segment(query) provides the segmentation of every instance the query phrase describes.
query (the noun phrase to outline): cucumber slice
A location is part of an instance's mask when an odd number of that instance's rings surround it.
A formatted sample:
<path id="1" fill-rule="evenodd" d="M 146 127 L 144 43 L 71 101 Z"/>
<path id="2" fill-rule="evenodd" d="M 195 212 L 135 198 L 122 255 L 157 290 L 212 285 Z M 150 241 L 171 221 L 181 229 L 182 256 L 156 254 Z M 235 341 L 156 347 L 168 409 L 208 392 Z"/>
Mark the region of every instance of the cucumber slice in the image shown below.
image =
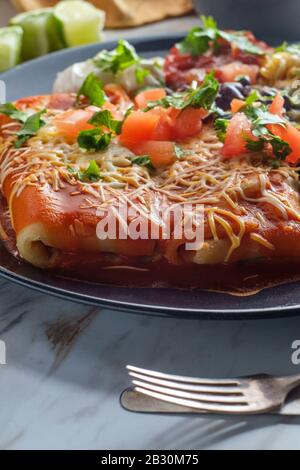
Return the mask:
<path id="1" fill-rule="evenodd" d="M 68 47 L 77 46 L 101 41 L 103 37 L 102 32 L 104 26 L 105 14 L 103 11 L 98 9 L 91 4 L 81 0 L 65 0 L 58 3 L 54 8 L 54 17 L 61 26 L 65 42 Z"/>
<path id="2" fill-rule="evenodd" d="M 61 34 L 58 25 L 54 20 L 52 8 L 44 8 L 29 12 L 20 14 L 11 19 L 10 24 L 22 27 L 23 31 L 23 39 L 22 56 L 23 60 L 28 60 L 48 53 L 49 52 L 62 48 L 64 45 L 61 38 Z"/>
<path id="3" fill-rule="evenodd" d="M 21 58 L 22 39 L 23 33 L 22 28 L 17 26 L 15 27 L 6 27 L 0 29 L 0 73 L 13 67 L 19 63 Z"/>

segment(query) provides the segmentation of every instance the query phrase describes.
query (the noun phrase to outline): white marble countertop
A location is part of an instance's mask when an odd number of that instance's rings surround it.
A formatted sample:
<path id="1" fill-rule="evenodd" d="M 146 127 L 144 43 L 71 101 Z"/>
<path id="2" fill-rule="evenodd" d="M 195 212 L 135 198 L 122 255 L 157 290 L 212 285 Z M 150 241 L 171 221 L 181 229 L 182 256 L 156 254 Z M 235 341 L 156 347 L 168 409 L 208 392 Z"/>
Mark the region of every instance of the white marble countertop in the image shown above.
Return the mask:
<path id="1" fill-rule="evenodd" d="M 207 449 L 300 449 L 299 430 L 300 418 L 270 416 L 266 417 L 238 418 L 156 416 L 128 413 L 119 406 L 119 394 L 130 384 L 124 367 L 127 363 L 169 372 L 203 376 L 233 376 L 261 372 L 277 374 L 298 373 L 300 368 L 291 364 L 291 343 L 300 337 L 300 318 L 252 321 L 186 321 L 177 319 L 132 315 L 87 307 L 40 294 L 4 281 L 0 281 L 0 340 L 5 341 L 7 349 L 7 364 L 0 366 L 0 449 Z M 190 23 L 189 19 L 182 22 L 172 21 L 139 30 L 139 34 L 152 32 L 183 29 Z M 6 9 L 4 17 L 4 7 L 8 7 L 6 0 L 0 0 L 0 20 L 4 25 L 12 10 Z"/>

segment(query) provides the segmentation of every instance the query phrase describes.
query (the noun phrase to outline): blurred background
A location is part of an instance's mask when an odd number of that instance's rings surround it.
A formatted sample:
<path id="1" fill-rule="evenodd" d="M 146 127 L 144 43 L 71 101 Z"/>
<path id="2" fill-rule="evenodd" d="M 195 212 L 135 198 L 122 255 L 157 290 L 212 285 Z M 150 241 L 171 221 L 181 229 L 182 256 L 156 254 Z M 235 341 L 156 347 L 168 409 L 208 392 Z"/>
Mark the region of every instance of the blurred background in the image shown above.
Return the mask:
<path id="1" fill-rule="evenodd" d="M 225 0 L 62 0 L 0 0 L 0 72 L 10 69 L 19 63 L 66 47 L 72 47 L 111 39 L 149 36 L 159 34 L 184 33 L 193 26 L 200 25 L 199 14 L 212 15 L 222 29 L 249 29 L 260 39 L 264 39 L 272 45 L 279 45 L 284 40 L 295 42 L 300 39 L 299 28 L 300 0 L 294 0 Z"/>
<path id="2" fill-rule="evenodd" d="M 167 17 L 188 14 L 193 10 L 193 4 L 192 0 L 107 0 L 91 0 L 90 2 L 100 9 L 105 11 L 106 15 L 106 21 L 105 26 L 108 28 L 115 28 L 132 27 L 147 23 L 161 20 Z M 0 0 L 0 3 L 7 3 L 7 10 L 13 11 L 10 3 L 19 11 L 29 11 L 40 8 L 51 7 L 59 2 L 59 0 L 10 0 Z"/>
<path id="3" fill-rule="evenodd" d="M 262 38 L 277 42 L 279 34 L 289 40 L 299 40 L 299 22 L 300 4 L 299 0 L 252 0 L 132 0 L 87 0 L 97 8 L 106 12 L 105 28 L 121 28 L 138 26 L 148 23 L 159 21 L 169 17 L 174 17 L 191 14 L 196 12 L 214 17 L 222 28 L 243 29 L 249 29 Z M 4 14 L 0 14 L 0 22 L 4 25 L 8 15 L 12 15 L 17 11 L 30 11 L 41 8 L 52 7 L 61 0 L 0 0 L 0 10 L 4 10 Z"/>
<path id="4" fill-rule="evenodd" d="M 72 47 L 119 38 L 143 37 L 174 32 L 180 32 L 184 33 L 199 22 L 191 0 L 118 0 L 65 0 L 61 1 L 53 0 L 0 0 L 0 73 L 10 69 L 21 62 L 67 47 Z"/>

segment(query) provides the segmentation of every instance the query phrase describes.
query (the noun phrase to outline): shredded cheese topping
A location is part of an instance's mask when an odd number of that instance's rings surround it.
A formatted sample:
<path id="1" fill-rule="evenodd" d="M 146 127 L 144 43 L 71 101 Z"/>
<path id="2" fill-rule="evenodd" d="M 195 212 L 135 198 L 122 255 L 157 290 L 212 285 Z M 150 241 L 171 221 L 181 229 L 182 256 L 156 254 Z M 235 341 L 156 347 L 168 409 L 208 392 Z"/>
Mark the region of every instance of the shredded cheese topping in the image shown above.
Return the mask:
<path id="1" fill-rule="evenodd" d="M 145 167 L 131 163 L 134 154 L 114 141 L 106 151 L 95 153 L 87 152 L 79 147 L 77 143 L 70 143 L 58 134 L 52 122 L 52 117 L 57 113 L 52 110 L 45 117 L 47 124 L 20 149 L 13 148 L 14 134 L 11 123 L 2 126 L 2 133 L 6 135 L 0 139 L 0 183 L 2 188 L 6 179 L 12 176 L 13 186 L 8 203 L 10 208 L 14 198 L 19 197 L 26 186 L 35 186 L 40 189 L 50 187 L 54 191 L 62 191 L 68 184 L 74 187 L 71 195 L 85 194 L 83 209 L 113 207 L 117 199 L 125 201 L 154 223 L 160 224 L 149 210 L 150 202 L 159 205 L 162 198 L 167 198 L 170 205 L 190 203 L 203 205 L 205 217 L 205 239 L 217 241 L 226 238 L 230 243 L 223 261 L 228 262 L 246 235 L 251 240 L 269 250 L 274 250 L 274 246 L 261 234 L 266 224 L 276 221 L 300 220 L 300 209 L 298 199 L 298 179 L 297 168 L 293 168 L 282 161 L 279 168 L 273 169 L 265 157 L 259 154 L 246 155 L 228 160 L 223 159 L 220 152 L 223 144 L 219 141 L 211 125 L 204 126 L 201 136 L 193 139 L 183 145 L 184 155 L 167 168 L 153 172 Z M 86 170 L 91 160 L 96 160 L 99 166 L 102 178 L 96 182 L 84 182 L 75 177 L 77 172 Z M 120 219 L 121 225 L 128 222 Z"/>

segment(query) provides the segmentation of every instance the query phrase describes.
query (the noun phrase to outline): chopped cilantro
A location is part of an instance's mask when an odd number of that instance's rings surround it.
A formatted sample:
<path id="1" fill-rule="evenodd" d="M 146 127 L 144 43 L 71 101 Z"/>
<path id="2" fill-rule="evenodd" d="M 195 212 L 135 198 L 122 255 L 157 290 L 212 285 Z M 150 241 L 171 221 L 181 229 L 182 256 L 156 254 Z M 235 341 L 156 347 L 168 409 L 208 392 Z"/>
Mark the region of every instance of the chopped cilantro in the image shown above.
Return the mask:
<path id="1" fill-rule="evenodd" d="M 243 31 L 229 32 L 218 29 L 217 24 L 213 18 L 209 16 L 210 17 L 201 16 L 203 27 L 196 27 L 192 28 L 183 41 L 176 45 L 180 52 L 185 53 L 189 53 L 195 56 L 204 54 L 211 46 L 216 49 L 218 46 L 218 41 L 220 38 L 226 40 L 226 41 L 235 45 L 241 50 L 247 53 L 257 55 L 262 55 L 265 53 L 263 49 L 249 40 Z"/>
<path id="2" fill-rule="evenodd" d="M 275 49 L 275 52 L 287 52 L 291 54 L 298 55 L 300 55 L 300 43 L 294 43 L 290 44 L 286 42 L 283 42 L 280 46 Z"/>
<path id="3" fill-rule="evenodd" d="M 270 144 L 272 148 L 272 152 L 277 159 L 284 160 L 291 151 L 291 149 L 288 143 L 279 137 L 270 132 L 257 140 L 253 140 L 246 137 L 245 140 L 247 141 L 246 148 L 251 151 L 256 152 L 263 151 L 265 147 L 265 144 Z"/>
<path id="4" fill-rule="evenodd" d="M 88 122 L 96 127 L 89 130 L 81 131 L 78 136 L 77 141 L 80 147 L 87 150 L 102 151 L 106 149 L 109 145 L 111 141 L 113 134 L 120 134 L 123 122 L 114 119 L 110 111 L 108 110 L 101 110 L 103 111 L 96 112 Z M 105 132 L 108 128 L 109 132 Z M 105 130 L 102 130 L 104 126 Z"/>
<path id="5" fill-rule="evenodd" d="M 78 178 L 82 181 L 87 181 L 96 182 L 100 180 L 101 178 L 100 168 L 95 160 L 91 160 L 89 165 L 87 169 L 83 172 L 78 173 Z"/>
<path id="6" fill-rule="evenodd" d="M 291 151 L 289 144 L 278 136 L 274 135 L 268 128 L 267 125 L 274 124 L 285 127 L 287 122 L 280 116 L 269 112 L 267 106 L 263 103 L 259 103 L 256 101 L 260 100 L 260 95 L 255 89 L 247 98 L 243 107 L 238 111 L 245 113 L 251 124 L 251 132 L 255 139 L 251 139 L 248 135 L 243 136 L 246 142 L 246 148 L 250 151 L 255 152 L 264 151 L 266 144 L 271 145 L 274 156 L 279 159 L 284 159 Z M 217 118 L 215 121 L 214 126 L 217 132 L 217 135 L 220 141 L 224 142 L 229 119 Z"/>
<path id="7" fill-rule="evenodd" d="M 227 119 L 221 118 L 217 118 L 214 123 L 214 127 L 217 133 L 217 135 L 220 141 L 223 142 L 224 142 L 227 129 L 229 122 L 229 120 Z"/>
<path id="8" fill-rule="evenodd" d="M 147 167 L 149 169 L 153 170 L 154 168 L 151 162 L 151 160 L 150 156 L 147 155 L 135 157 L 132 159 L 132 163 L 138 165 Z"/>
<path id="9" fill-rule="evenodd" d="M 189 155 L 193 153 L 191 150 L 185 149 L 181 147 L 177 144 L 175 144 L 174 149 L 175 156 L 177 159 L 181 159 L 182 158 L 185 156 Z"/>
<path id="10" fill-rule="evenodd" d="M 165 108 L 173 107 L 177 109 L 183 109 L 189 106 L 196 108 L 201 108 L 210 109 L 214 103 L 218 92 L 219 87 L 219 83 L 214 77 L 214 73 L 210 71 L 205 77 L 203 82 L 200 86 L 195 89 L 191 88 L 185 92 L 178 92 L 156 101 L 150 101 L 145 109 L 147 111 L 157 106 L 161 106 Z"/>
<path id="11" fill-rule="evenodd" d="M 135 72 L 135 74 L 136 80 L 139 85 L 141 85 L 145 82 L 145 78 L 150 74 L 150 71 L 147 69 L 141 68 L 143 67 L 138 66 Z"/>
<path id="12" fill-rule="evenodd" d="M 259 106 L 261 107 L 246 106 L 240 110 L 245 113 L 248 118 L 251 122 L 252 128 L 252 133 L 257 137 L 264 135 L 268 135 L 269 131 L 266 126 L 269 124 L 275 124 L 285 127 L 286 122 L 283 118 L 277 115 L 270 113 L 264 105 Z"/>
<path id="13" fill-rule="evenodd" d="M 264 151 L 263 150 L 265 145 L 265 141 L 262 139 L 254 140 L 250 139 L 247 135 L 243 138 L 246 140 L 246 148 L 251 151 L 254 152 Z"/>
<path id="14" fill-rule="evenodd" d="M 217 29 L 217 23 L 210 17 L 200 16 L 203 23 L 203 27 L 195 27 L 190 30 L 185 39 L 181 42 L 176 44 L 177 48 L 183 53 L 190 53 L 194 56 L 201 55 L 206 52 L 209 48 L 209 44 L 216 41 Z"/>
<path id="15" fill-rule="evenodd" d="M 95 126 L 103 126 L 105 127 L 116 134 L 120 134 L 121 132 L 122 125 L 122 121 L 116 120 L 113 117 L 110 111 L 108 110 L 101 110 L 103 111 L 96 112 L 89 121 L 89 123 Z"/>
<path id="16" fill-rule="evenodd" d="M 10 117 L 11 118 L 24 123 L 27 119 L 28 117 L 28 113 L 26 113 L 17 109 L 12 103 L 9 102 L 2 105 L 0 105 L 0 114 L 3 114 Z"/>
<path id="17" fill-rule="evenodd" d="M 67 171 L 72 174 L 73 174 L 77 173 L 75 168 L 71 166 L 67 166 Z"/>
<path id="18" fill-rule="evenodd" d="M 103 88 L 103 84 L 101 80 L 92 72 L 87 76 L 78 92 L 77 97 L 77 102 L 82 94 L 89 99 L 91 105 L 93 105 L 101 107 L 105 102 L 106 97 Z"/>
<path id="19" fill-rule="evenodd" d="M 262 104 L 258 107 L 253 105 L 255 98 L 254 92 L 248 98 L 248 103 L 240 110 L 246 114 L 246 115 L 251 122 L 251 132 L 256 139 L 252 140 L 247 137 L 245 139 L 247 142 L 246 146 L 249 151 L 263 151 L 266 143 L 271 145 L 274 156 L 279 159 L 284 159 L 291 151 L 289 144 L 278 136 L 275 135 L 266 127 L 270 124 L 274 124 L 285 127 L 287 122 L 282 117 L 269 112 L 264 104 Z"/>
<path id="20" fill-rule="evenodd" d="M 219 30 L 218 33 L 219 37 L 235 45 L 240 50 L 250 54 L 257 55 L 263 55 L 266 53 L 265 52 L 262 48 L 257 45 L 252 43 L 245 35 L 243 31 L 229 32 Z"/>
<path id="21" fill-rule="evenodd" d="M 185 155 L 185 150 L 181 148 L 178 144 L 175 144 L 174 149 L 175 154 L 176 158 L 180 159 L 181 158 Z"/>
<path id="22" fill-rule="evenodd" d="M 268 141 L 271 145 L 274 156 L 278 158 L 279 159 L 284 160 L 291 152 L 291 148 L 288 143 L 279 137 L 274 135 L 272 135 L 269 139 Z"/>
<path id="23" fill-rule="evenodd" d="M 99 53 L 94 60 L 94 64 L 103 71 L 110 71 L 116 74 L 121 71 L 131 66 L 140 62 L 140 59 L 133 46 L 127 41 L 120 39 L 117 46 L 113 51 L 108 51 L 104 50 Z"/>
<path id="24" fill-rule="evenodd" d="M 253 90 L 248 96 L 245 101 L 245 105 L 247 106 L 251 106 L 254 102 L 259 100 L 260 99 L 260 95 L 258 94 L 257 90 Z"/>
<path id="25" fill-rule="evenodd" d="M 43 114 L 47 111 L 46 110 L 42 110 L 30 116 L 28 116 L 22 127 L 19 131 L 16 132 L 17 138 L 15 145 L 16 148 L 20 148 L 29 138 L 35 135 L 38 131 L 45 123 L 41 118 L 42 114 Z"/>
<path id="26" fill-rule="evenodd" d="M 73 167 L 72 166 L 68 166 L 67 168 L 68 172 L 72 174 L 75 178 L 81 181 L 86 182 L 88 181 L 95 182 L 102 178 L 99 167 L 96 161 L 95 160 L 91 160 L 88 167 L 85 171 L 79 171 Z"/>
<path id="27" fill-rule="evenodd" d="M 115 75 L 134 65 L 136 66 L 135 75 L 136 80 L 139 85 L 143 84 L 147 75 L 151 74 L 149 70 L 144 68 L 141 64 L 141 59 L 134 48 L 128 41 L 120 39 L 117 46 L 113 51 L 102 50 L 94 59 L 94 65 L 100 69 L 104 72 L 110 71 Z"/>
<path id="28" fill-rule="evenodd" d="M 106 149 L 109 145 L 111 141 L 111 133 L 105 133 L 99 128 L 81 131 L 78 136 L 77 141 L 80 147 L 87 150 L 102 151 Z"/>
<path id="29" fill-rule="evenodd" d="M 103 71 L 110 71 L 116 75 L 117 73 L 122 71 L 134 65 L 138 66 L 135 72 L 137 83 L 140 84 L 144 83 L 144 79 L 150 72 L 149 70 L 145 69 L 140 65 L 141 59 L 137 53 L 135 49 L 128 41 L 124 40 L 119 40 L 117 47 L 113 51 L 108 51 L 104 50 L 99 53 L 94 60 L 95 65 Z"/>

